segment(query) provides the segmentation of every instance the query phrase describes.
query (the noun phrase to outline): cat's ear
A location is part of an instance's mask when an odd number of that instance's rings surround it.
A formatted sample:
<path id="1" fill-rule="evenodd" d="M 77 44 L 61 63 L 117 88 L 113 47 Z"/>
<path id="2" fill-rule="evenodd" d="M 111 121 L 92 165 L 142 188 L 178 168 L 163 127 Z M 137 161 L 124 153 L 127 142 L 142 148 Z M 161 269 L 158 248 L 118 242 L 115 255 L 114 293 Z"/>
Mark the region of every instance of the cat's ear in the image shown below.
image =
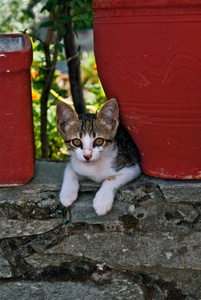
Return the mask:
<path id="1" fill-rule="evenodd" d="M 66 131 L 66 127 L 73 124 L 74 123 L 78 120 L 78 116 L 74 110 L 74 109 L 64 102 L 63 101 L 59 101 L 57 104 L 57 108 L 56 111 L 57 117 L 58 127 L 61 133 L 65 133 Z"/>
<path id="2" fill-rule="evenodd" d="M 117 129 L 117 128 L 119 124 L 119 108 L 117 100 L 114 98 L 112 98 L 105 103 L 100 110 L 97 116 L 97 119 L 104 122 L 107 125 L 113 130 Z"/>

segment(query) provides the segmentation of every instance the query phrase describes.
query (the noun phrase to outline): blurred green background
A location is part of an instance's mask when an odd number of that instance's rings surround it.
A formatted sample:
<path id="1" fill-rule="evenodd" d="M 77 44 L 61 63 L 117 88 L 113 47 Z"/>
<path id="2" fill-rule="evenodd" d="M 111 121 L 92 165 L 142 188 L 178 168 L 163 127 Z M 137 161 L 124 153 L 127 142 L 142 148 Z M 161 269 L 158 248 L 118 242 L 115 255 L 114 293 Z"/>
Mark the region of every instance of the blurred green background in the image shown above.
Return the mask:
<path id="1" fill-rule="evenodd" d="M 81 78 L 84 98 L 88 112 L 96 113 L 97 111 L 104 102 L 106 98 L 99 79 L 93 51 L 93 19 L 92 0 L 88 1 L 72 0 L 74 1 L 60 0 L 36 1 L 20 0 L 0 0 L 0 32 L 8 34 L 11 33 L 25 33 L 29 35 L 31 39 L 33 47 L 33 61 L 31 69 L 32 98 L 36 154 L 37 159 L 41 158 L 41 126 L 40 115 L 41 111 L 40 106 L 41 95 L 45 84 L 45 70 L 46 66 L 45 55 L 43 40 L 45 39 L 49 25 L 53 27 L 53 36 L 52 41 L 49 47 L 50 55 L 53 56 L 56 48 L 58 49 L 57 61 L 52 84 L 48 99 L 47 110 L 48 159 L 55 160 L 67 160 L 69 156 L 64 143 L 57 128 L 56 109 L 56 105 L 59 100 L 62 100 L 73 106 L 73 100 L 71 95 L 67 61 L 65 55 L 63 41 L 61 36 L 59 43 L 55 44 L 54 36 L 58 31 L 58 26 L 66 22 L 71 22 L 74 31 L 76 43 L 78 50 L 80 62 Z M 64 15 L 59 17 L 59 5 L 66 3 L 71 7 L 71 13 L 70 18 Z M 65 29 L 60 31 L 65 35 Z M 52 19 L 49 17 L 53 15 Z"/>

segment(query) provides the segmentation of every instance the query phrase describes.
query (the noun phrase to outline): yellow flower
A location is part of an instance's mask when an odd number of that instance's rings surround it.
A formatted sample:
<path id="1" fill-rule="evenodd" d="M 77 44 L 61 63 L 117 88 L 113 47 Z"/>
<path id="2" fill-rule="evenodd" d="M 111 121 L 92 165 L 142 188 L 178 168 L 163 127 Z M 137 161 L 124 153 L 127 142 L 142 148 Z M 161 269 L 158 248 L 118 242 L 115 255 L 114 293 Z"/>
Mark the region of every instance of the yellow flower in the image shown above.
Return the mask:
<path id="1" fill-rule="evenodd" d="M 37 91 L 33 91 L 32 89 L 32 100 L 36 100 L 40 99 L 40 97 Z"/>
<path id="2" fill-rule="evenodd" d="M 31 80 L 33 80 L 37 78 L 39 74 L 39 71 L 37 70 L 31 70 Z"/>
<path id="3" fill-rule="evenodd" d="M 93 70 L 96 71 L 97 71 L 97 67 L 96 63 L 93 67 Z"/>

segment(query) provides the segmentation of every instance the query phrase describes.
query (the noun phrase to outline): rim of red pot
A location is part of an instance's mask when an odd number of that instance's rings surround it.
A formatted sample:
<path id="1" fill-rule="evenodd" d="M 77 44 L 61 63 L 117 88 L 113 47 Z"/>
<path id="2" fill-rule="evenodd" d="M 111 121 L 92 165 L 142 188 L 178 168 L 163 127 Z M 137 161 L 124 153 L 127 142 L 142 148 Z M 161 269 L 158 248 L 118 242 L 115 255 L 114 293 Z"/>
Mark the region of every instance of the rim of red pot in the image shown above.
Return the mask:
<path id="1" fill-rule="evenodd" d="M 32 48 L 32 44 L 29 36 L 25 34 L 0 34 L 0 36 L 15 38 L 22 38 L 23 47 L 21 50 L 5 51 L 0 51 L 0 63 L 1 67 L 0 69 L 0 73 L 4 73 L 17 72 L 24 70 L 29 70 L 30 66 L 31 67 L 33 56 Z"/>
<path id="2" fill-rule="evenodd" d="M 175 6 L 183 6 L 181 7 L 188 6 L 197 6 L 201 7 L 201 3 L 200 0 L 94 0 L 92 5 L 93 9 L 116 8 L 124 8 L 147 7 L 163 7 L 168 6 L 166 7 Z"/>

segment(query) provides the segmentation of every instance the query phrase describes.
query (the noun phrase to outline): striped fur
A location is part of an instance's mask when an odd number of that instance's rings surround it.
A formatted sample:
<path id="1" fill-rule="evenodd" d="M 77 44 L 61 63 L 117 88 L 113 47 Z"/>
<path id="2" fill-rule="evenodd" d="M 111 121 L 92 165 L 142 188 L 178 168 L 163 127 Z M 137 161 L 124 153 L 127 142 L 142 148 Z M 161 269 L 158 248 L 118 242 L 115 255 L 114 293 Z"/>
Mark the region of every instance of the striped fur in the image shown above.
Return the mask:
<path id="1" fill-rule="evenodd" d="M 111 99 L 105 103 L 98 114 L 84 114 L 78 116 L 72 108 L 63 102 L 58 102 L 57 109 L 58 127 L 62 136 L 71 155 L 71 162 L 67 167 L 65 172 L 63 185 L 60 195 L 60 200 L 64 206 L 70 206 L 76 200 L 79 187 L 79 178 L 86 177 L 95 181 L 103 183 L 94 200 L 94 207 L 98 215 L 105 215 L 112 207 L 113 202 L 116 189 L 135 178 L 140 174 L 139 159 L 139 154 L 137 148 L 125 129 L 119 122 L 119 108 L 116 99 Z"/>

